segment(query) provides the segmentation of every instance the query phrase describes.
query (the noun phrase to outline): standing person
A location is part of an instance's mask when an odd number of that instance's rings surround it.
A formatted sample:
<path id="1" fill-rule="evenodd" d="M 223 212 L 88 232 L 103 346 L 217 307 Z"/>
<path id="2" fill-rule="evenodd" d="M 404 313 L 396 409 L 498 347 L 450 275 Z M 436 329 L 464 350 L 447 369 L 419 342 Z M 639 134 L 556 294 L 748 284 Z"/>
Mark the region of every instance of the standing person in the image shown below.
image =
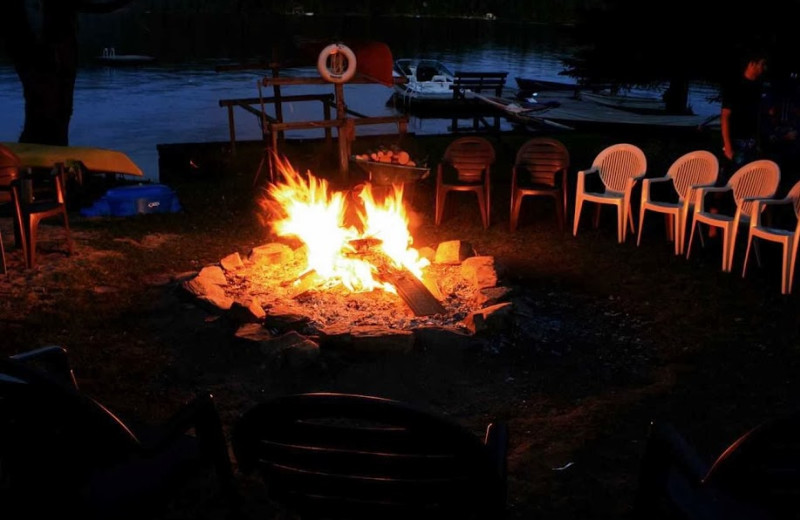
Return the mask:
<path id="1" fill-rule="evenodd" d="M 724 174 L 723 183 L 741 166 L 756 159 L 759 155 L 763 90 L 762 77 L 767 67 L 767 58 L 763 52 L 753 51 L 745 56 L 743 73 L 722 87 L 721 92 L 721 132 L 725 167 L 721 173 Z"/>

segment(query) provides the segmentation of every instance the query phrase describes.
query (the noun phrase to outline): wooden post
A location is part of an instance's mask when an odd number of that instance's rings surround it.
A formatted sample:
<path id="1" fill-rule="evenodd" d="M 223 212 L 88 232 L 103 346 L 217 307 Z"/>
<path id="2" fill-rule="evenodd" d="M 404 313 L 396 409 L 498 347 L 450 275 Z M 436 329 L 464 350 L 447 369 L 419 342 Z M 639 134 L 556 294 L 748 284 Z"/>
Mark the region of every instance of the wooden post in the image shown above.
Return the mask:
<path id="1" fill-rule="evenodd" d="M 343 83 L 335 83 L 335 93 L 337 112 L 337 118 L 340 124 L 338 127 L 339 151 L 339 168 L 342 181 L 347 182 L 349 175 L 349 158 L 348 154 L 349 144 L 349 133 L 346 126 L 346 121 L 347 117 L 346 108 L 344 101 L 344 94 Z"/>
<path id="2" fill-rule="evenodd" d="M 231 152 L 234 157 L 236 154 L 236 149 L 235 145 L 236 137 L 234 117 L 233 109 L 233 105 L 228 105 L 227 108 L 228 119 L 229 129 L 229 133 L 231 148 Z"/>
<path id="3" fill-rule="evenodd" d="M 329 121 L 331 118 L 331 108 L 328 102 L 322 100 L 323 108 L 324 120 Z M 325 135 L 325 142 L 326 146 L 330 146 L 332 141 L 332 131 L 330 127 L 325 127 L 324 131 Z"/>

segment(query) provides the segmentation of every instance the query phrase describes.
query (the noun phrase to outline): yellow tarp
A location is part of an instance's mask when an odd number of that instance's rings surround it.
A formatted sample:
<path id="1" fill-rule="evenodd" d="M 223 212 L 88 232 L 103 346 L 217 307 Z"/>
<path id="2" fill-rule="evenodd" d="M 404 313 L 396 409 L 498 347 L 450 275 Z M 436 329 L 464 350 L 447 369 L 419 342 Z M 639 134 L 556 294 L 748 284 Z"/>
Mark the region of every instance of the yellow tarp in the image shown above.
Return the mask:
<path id="1" fill-rule="evenodd" d="M 70 161 L 80 162 L 89 173 L 106 173 L 121 174 L 144 177 L 143 172 L 127 155 L 119 151 L 89 147 L 59 146 L 24 143 L 4 142 L 0 143 L 16 153 L 25 167 L 48 168 L 52 167 L 59 163 L 64 163 Z"/>

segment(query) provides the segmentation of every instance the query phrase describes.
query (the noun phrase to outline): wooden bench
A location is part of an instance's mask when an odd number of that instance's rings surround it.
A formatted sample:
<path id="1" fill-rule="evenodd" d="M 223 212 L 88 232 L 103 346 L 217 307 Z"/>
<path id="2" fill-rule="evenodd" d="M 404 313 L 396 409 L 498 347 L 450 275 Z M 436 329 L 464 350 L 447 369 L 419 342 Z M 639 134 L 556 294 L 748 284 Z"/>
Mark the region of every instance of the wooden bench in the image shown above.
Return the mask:
<path id="1" fill-rule="evenodd" d="M 453 99 L 464 99 L 464 94 L 465 90 L 470 90 L 474 92 L 493 91 L 497 96 L 501 96 L 505 85 L 508 72 L 470 72 L 456 71 L 454 74 L 454 81 L 452 86 L 453 92 Z"/>

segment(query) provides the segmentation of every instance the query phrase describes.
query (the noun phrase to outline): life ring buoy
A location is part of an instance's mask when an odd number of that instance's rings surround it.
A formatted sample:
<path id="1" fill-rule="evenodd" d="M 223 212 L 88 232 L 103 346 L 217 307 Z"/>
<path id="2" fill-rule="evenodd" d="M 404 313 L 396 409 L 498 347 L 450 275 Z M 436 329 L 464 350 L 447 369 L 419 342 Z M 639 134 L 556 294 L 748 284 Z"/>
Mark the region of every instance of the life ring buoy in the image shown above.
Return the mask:
<path id="1" fill-rule="evenodd" d="M 317 63 L 317 68 L 321 77 L 327 81 L 334 83 L 344 83 L 348 81 L 355 75 L 357 63 L 354 52 L 348 47 L 339 43 L 326 46 L 319 55 Z"/>

